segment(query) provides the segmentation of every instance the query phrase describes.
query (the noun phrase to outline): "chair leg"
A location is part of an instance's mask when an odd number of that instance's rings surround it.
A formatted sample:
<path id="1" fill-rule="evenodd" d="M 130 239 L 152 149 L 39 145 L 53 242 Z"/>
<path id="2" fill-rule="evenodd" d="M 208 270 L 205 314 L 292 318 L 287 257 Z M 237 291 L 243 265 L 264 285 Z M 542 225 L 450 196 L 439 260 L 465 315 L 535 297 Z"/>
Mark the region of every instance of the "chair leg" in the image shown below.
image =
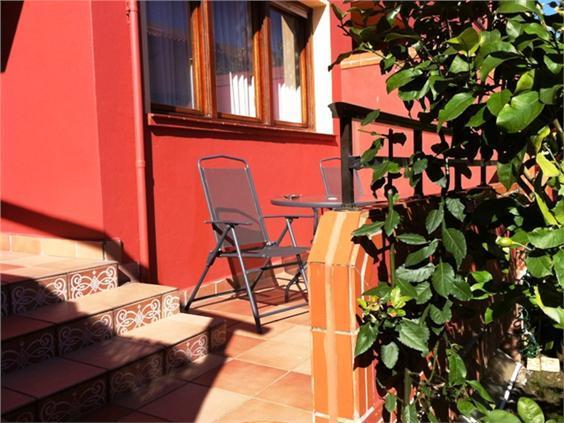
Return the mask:
<path id="1" fill-rule="evenodd" d="M 218 241 L 215 247 L 208 255 L 205 268 L 193 290 L 188 301 L 186 305 L 185 310 L 187 312 L 189 311 L 192 303 L 195 299 L 198 292 L 209 270 L 213 264 L 215 260 L 219 255 L 221 250 L 221 245 L 225 239 L 228 233 L 228 229 L 223 232 Z"/>
<path id="2" fill-rule="evenodd" d="M 242 271 L 244 282 L 254 319 L 257 333 L 262 333 L 262 328 L 260 320 L 260 317 L 251 285 L 249 281 L 246 268 L 244 262 L 239 244 L 236 233 L 234 229 L 232 229 L 233 239 Z"/>

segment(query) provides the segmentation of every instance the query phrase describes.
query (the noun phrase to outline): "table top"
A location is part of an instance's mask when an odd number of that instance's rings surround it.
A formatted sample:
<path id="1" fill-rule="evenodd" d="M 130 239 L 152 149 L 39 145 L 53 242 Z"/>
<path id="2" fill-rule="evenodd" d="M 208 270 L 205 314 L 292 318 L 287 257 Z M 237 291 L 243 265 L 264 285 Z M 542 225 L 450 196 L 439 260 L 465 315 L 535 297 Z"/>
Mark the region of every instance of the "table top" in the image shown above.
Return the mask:
<path id="1" fill-rule="evenodd" d="M 323 208 L 332 209 L 342 207 L 342 202 L 340 198 L 336 196 L 316 195 L 303 195 L 293 194 L 274 198 L 270 201 L 273 205 L 289 207 L 314 208 Z M 364 196 L 355 200 L 354 205 L 357 207 L 363 207 L 372 206 L 380 203 L 387 204 L 385 201 L 378 201 L 372 197 L 368 197 Z"/>

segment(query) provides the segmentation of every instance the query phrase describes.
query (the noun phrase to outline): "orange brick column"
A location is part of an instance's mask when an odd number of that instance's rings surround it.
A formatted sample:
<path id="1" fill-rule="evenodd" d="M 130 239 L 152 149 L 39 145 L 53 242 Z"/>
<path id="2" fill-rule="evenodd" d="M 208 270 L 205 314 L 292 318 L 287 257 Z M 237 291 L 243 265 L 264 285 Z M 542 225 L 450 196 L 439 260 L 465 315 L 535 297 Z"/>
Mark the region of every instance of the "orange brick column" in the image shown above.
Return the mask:
<path id="1" fill-rule="evenodd" d="M 358 328 L 356 315 L 360 312 L 355 299 L 369 287 L 373 265 L 373 259 L 367 255 L 361 246 L 351 241 L 351 232 L 366 222 L 369 213 L 360 211 L 332 211 L 324 214 L 320 221 L 308 260 L 310 309 L 313 339 L 312 348 L 312 378 L 314 401 L 314 422 L 374 422 L 380 419 L 381 411 L 375 411 L 375 387 L 374 366 L 362 367 L 355 366 L 354 350 Z"/>

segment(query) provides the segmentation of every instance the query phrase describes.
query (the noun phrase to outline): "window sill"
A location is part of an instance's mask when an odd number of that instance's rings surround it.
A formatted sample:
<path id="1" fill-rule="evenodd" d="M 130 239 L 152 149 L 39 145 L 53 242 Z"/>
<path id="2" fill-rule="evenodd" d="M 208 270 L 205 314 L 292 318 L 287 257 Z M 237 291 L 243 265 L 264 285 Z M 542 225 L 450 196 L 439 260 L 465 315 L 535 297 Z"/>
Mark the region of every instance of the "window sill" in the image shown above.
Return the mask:
<path id="1" fill-rule="evenodd" d="M 174 115 L 159 113 L 149 113 L 147 116 L 147 122 L 148 126 L 157 129 L 164 129 L 183 130 L 193 132 L 204 132 L 212 136 L 226 137 L 231 136 L 238 139 L 260 139 L 277 140 L 287 142 L 298 142 L 311 141 L 330 144 L 335 143 L 336 139 L 335 135 L 319 133 L 307 128 L 292 128 L 294 127 L 269 126 L 247 122 L 221 119 L 211 119 L 203 117 Z"/>

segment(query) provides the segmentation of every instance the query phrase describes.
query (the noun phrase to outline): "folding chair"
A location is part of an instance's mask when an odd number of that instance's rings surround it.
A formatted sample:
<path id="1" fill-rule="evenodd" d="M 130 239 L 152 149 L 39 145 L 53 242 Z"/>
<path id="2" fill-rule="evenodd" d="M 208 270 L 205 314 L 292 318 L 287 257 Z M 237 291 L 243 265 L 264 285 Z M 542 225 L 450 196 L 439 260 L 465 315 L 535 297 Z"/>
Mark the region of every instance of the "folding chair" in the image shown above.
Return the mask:
<path id="1" fill-rule="evenodd" d="M 324 186 L 327 196 L 333 196 L 340 197 L 342 193 L 341 192 L 341 159 L 338 157 L 333 157 L 320 160 L 320 169 Z M 354 171 L 354 189 L 355 197 L 363 197 L 365 194 L 358 171 Z"/>
<path id="2" fill-rule="evenodd" d="M 261 318 L 300 307 L 307 304 L 307 295 L 299 285 L 300 275 L 307 291 L 307 277 L 301 255 L 307 252 L 309 248 L 297 246 L 292 226 L 293 220 L 302 217 L 313 217 L 298 215 L 263 215 L 258 200 L 250 169 L 245 160 L 239 158 L 222 155 L 203 157 L 198 162 L 199 171 L 211 220 L 205 223 L 210 223 L 217 243 L 207 258 L 205 268 L 189 298 L 186 308 L 188 312 L 208 271 L 217 257 L 237 258 L 242 271 L 243 287 L 229 292 L 236 293 L 245 291 L 251 307 L 258 334 L 262 332 Z M 298 265 L 297 271 L 285 288 L 285 301 L 288 301 L 289 288 L 295 283 L 306 299 L 306 302 L 261 314 L 259 313 L 254 293 L 254 289 L 265 270 L 288 266 L 289 265 Z M 275 242 L 269 238 L 264 221 L 268 218 L 285 218 L 285 227 Z M 248 270 L 244 262 L 248 258 L 264 259 L 263 265 Z M 295 261 L 272 265 L 271 258 L 295 257 Z M 286 234 L 289 235 L 291 246 L 280 245 Z M 198 298 L 199 300 L 225 294 L 221 293 Z M 251 280 L 248 275 L 258 271 L 258 276 Z"/>

